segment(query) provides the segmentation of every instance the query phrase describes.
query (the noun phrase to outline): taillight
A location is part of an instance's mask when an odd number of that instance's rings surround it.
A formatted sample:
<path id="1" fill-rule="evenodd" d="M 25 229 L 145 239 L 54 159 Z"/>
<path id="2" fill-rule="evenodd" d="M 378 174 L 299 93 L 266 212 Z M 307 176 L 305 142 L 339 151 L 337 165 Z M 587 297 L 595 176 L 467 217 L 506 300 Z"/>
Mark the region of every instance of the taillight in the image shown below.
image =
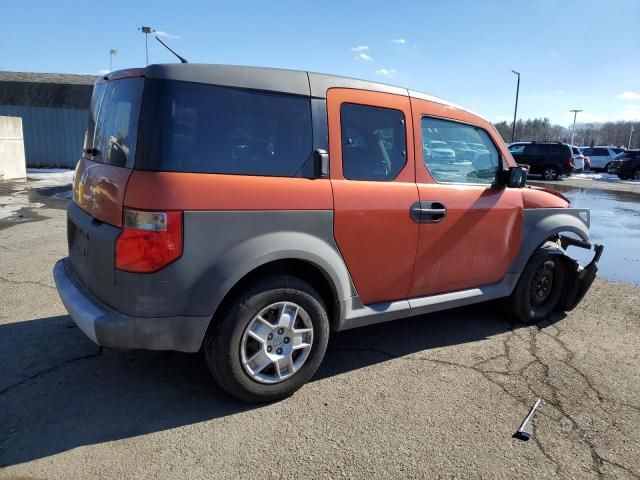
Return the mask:
<path id="1" fill-rule="evenodd" d="M 130 272 L 147 273 L 159 270 L 180 257 L 183 249 L 182 212 L 176 211 L 160 212 L 140 211 L 125 209 L 124 213 L 123 230 L 117 239 L 115 253 L 115 261 L 117 269 Z"/>
<path id="2" fill-rule="evenodd" d="M 573 165 L 574 159 L 573 161 L 573 157 L 569 157 L 568 159 L 568 163 L 569 165 Z"/>

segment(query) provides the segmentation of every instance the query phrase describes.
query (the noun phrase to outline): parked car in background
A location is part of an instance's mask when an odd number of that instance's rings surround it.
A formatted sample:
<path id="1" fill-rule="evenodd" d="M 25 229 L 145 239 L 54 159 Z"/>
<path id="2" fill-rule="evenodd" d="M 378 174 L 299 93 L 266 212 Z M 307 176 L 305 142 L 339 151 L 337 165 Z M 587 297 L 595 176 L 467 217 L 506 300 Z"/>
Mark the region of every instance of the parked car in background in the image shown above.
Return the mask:
<path id="1" fill-rule="evenodd" d="M 590 168 L 596 171 L 607 171 L 610 163 L 619 152 L 616 152 L 613 147 L 605 146 L 595 146 L 581 149 L 581 152 L 590 159 Z"/>
<path id="2" fill-rule="evenodd" d="M 519 142 L 508 145 L 509 150 L 517 163 L 530 165 L 529 173 L 542 175 L 545 180 L 556 180 L 562 175 L 571 175 L 574 170 L 573 155 L 572 148 L 567 144 L 559 142 Z"/>
<path id="3" fill-rule="evenodd" d="M 616 156 L 609 166 L 608 172 L 610 173 L 617 174 L 620 179 L 625 180 L 631 179 L 634 180 L 640 180 L 640 150 L 629 150 L 623 152 Z"/>
<path id="4" fill-rule="evenodd" d="M 581 172 L 585 170 L 585 155 L 580 151 L 578 147 L 572 145 L 571 150 L 572 148 L 573 158 L 574 168 L 576 172 Z"/>
<path id="5" fill-rule="evenodd" d="M 429 156 L 433 161 L 437 161 L 449 163 L 453 163 L 456 159 L 456 152 L 447 142 L 438 140 L 434 140 L 428 142 L 423 145 L 423 153 Z"/>
<path id="6" fill-rule="evenodd" d="M 469 161 L 473 162 L 476 158 L 476 154 L 478 150 L 471 147 L 466 142 L 462 141 L 451 141 L 449 143 L 453 149 L 455 153 L 455 158 L 457 162 L 464 161 Z"/>

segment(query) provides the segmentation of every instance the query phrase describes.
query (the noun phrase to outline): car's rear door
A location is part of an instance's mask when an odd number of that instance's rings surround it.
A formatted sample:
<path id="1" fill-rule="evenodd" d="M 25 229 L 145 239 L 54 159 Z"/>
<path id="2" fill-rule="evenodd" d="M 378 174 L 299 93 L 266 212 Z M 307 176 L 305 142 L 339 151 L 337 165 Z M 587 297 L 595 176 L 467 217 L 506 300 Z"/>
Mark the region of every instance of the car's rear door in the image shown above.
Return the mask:
<path id="1" fill-rule="evenodd" d="M 491 135 L 496 133 L 486 121 L 480 126 L 476 125 L 477 117 L 432 102 L 412 98 L 414 133 L 416 139 L 416 177 L 420 200 L 421 211 L 418 246 L 410 296 L 418 297 L 461 290 L 496 283 L 503 279 L 519 248 L 522 230 L 523 214 L 522 195 L 518 190 L 492 186 L 498 169 L 502 169 L 503 162 L 508 153 L 498 138 Z M 434 137 L 447 141 L 466 141 L 483 145 L 484 149 L 479 149 L 473 160 L 444 165 L 424 156 L 420 145 Z"/>
<path id="2" fill-rule="evenodd" d="M 408 298 L 410 288 L 418 236 L 418 225 L 410 216 L 411 207 L 418 202 L 414 168 L 413 135 L 411 127 L 411 109 L 409 97 L 399 95 L 351 89 L 333 88 L 327 91 L 330 153 L 330 173 L 334 196 L 334 230 L 335 238 L 363 305 L 372 304 Z"/>

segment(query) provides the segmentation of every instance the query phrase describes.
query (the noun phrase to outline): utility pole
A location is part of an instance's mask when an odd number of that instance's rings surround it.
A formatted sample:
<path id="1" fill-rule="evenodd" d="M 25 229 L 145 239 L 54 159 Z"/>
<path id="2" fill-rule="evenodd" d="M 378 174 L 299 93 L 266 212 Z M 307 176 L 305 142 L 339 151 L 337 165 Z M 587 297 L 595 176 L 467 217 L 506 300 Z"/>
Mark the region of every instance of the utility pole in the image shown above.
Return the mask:
<path id="1" fill-rule="evenodd" d="M 576 109 L 572 110 L 569 111 L 574 113 L 574 118 L 571 136 L 571 145 L 575 144 L 574 143 L 575 129 L 577 113 L 582 112 L 582 110 Z"/>
<path id="2" fill-rule="evenodd" d="M 110 66 L 109 70 L 110 72 L 113 71 L 113 58 L 117 53 L 117 49 L 112 48 L 109 50 L 110 58 Z"/>
<path id="3" fill-rule="evenodd" d="M 149 62 L 148 61 L 148 35 L 149 33 L 153 33 L 156 31 L 150 27 L 149 27 L 142 26 L 138 28 L 138 30 L 145 34 L 145 49 L 146 65 L 148 66 Z"/>
<path id="4" fill-rule="evenodd" d="M 512 73 L 516 74 L 518 78 L 517 79 L 517 86 L 515 103 L 514 114 L 514 118 L 513 122 L 512 129 L 511 143 L 513 143 L 515 139 L 516 120 L 517 116 L 518 99 L 519 95 L 520 73 L 512 69 Z"/>
<path id="5" fill-rule="evenodd" d="M 628 144 L 627 148 L 630 149 L 632 144 L 632 138 L 634 130 L 634 127 L 633 122 L 630 127 L 630 131 Z"/>

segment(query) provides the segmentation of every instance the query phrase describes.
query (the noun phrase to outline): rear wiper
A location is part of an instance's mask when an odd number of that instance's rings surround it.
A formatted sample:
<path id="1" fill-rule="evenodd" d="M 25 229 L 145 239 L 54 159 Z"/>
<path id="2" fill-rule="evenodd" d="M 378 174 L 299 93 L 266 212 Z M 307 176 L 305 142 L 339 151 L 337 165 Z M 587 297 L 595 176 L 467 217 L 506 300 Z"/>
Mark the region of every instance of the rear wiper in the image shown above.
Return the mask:
<path id="1" fill-rule="evenodd" d="M 155 36 L 155 39 L 159 42 L 172 53 L 179 59 L 181 63 L 188 63 L 188 61 L 183 57 L 178 54 L 157 36 Z"/>

